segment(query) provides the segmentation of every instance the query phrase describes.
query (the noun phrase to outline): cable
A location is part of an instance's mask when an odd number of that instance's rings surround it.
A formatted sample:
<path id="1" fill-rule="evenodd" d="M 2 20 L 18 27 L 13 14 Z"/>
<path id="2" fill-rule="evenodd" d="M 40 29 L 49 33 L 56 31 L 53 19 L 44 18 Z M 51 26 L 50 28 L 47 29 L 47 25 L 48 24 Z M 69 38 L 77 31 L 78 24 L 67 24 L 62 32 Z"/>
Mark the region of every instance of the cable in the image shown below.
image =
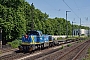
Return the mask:
<path id="1" fill-rule="evenodd" d="M 45 1 L 43 2 L 45 2 L 51 6 L 51 7 L 55 7 L 53 6 L 47 2 Z M 58 11 L 58 9 L 51 8 L 54 10 Z"/>
<path id="2" fill-rule="evenodd" d="M 80 19 L 78 15 L 71 9 L 67 3 L 63 0 L 63 1 L 72 11 L 76 16 Z"/>
<path id="3" fill-rule="evenodd" d="M 75 1 L 75 0 L 74 1 L 74 2 L 78 10 L 81 14 L 82 15 L 84 16 L 78 7 Z"/>
<path id="4" fill-rule="evenodd" d="M 58 18 L 59 16 L 59 11 L 60 13 L 61 9 L 56 9 L 52 7 L 55 7 L 46 1 L 43 2 L 46 2 L 50 7 L 51 8 L 55 11 L 58 11 Z"/>

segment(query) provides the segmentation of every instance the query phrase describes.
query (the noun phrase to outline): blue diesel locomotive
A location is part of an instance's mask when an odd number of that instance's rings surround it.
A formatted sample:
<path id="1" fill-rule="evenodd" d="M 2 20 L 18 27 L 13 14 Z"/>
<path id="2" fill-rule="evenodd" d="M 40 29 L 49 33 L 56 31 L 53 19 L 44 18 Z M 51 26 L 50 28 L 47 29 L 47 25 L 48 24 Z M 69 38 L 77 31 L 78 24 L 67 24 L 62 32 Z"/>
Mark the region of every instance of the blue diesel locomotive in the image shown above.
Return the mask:
<path id="1" fill-rule="evenodd" d="M 45 35 L 41 33 L 43 32 L 39 31 L 28 31 L 30 32 L 26 35 L 22 36 L 22 44 L 18 47 L 20 51 L 33 51 L 37 49 L 41 49 L 46 47 L 50 47 L 55 45 L 54 41 L 51 35 Z"/>

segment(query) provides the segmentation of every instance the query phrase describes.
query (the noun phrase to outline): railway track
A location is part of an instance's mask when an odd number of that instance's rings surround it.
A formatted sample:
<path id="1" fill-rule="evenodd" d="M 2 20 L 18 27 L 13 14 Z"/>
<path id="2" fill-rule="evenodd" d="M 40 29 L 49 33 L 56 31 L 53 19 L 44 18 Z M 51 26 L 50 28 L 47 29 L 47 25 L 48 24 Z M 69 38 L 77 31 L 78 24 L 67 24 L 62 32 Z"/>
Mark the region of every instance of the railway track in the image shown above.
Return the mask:
<path id="1" fill-rule="evenodd" d="M 75 58 L 74 56 L 72 60 L 73 60 L 80 59 L 78 58 L 83 51 L 84 51 L 87 46 L 86 44 L 75 56 Z"/>
<path id="2" fill-rule="evenodd" d="M 57 47 L 59 46 L 55 47 L 53 47 L 49 49 L 44 50 L 37 53 L 41 53 L 39 54 L 36 53 L 25 57 L 23 57 L 16 60 L 24 60 L 22 59 L 27 60 L 34 60 L 47 55 L 50 54 L 55 53 L 53 52 L 59 51 L 61 46 Z M 65 46 L 68 44 L 64 45 Z M 35 55 L 36 54 L 38 55 Z"/>
<path id="3" fill-rule="evenodd" d="M 17 60 L 21 57 L 21 58 L 25 56 L 30 56 L 26 58 L 23 60 L 27 59 L 25 60 L 32 60 L 37 59 L 41 57 L 45 56 L 49 54 L 51 54 L 59 50 L 60 50 L 60 48 L 54 47 L 52 48 L 46 49 L 39 51 L 34 51 L 36 52 L 29 54 L 31 53 L 22 54 L 24 53 L 17 53 L 13 52 L 12 54 L 5 55 L 0 57 L 0 60 Z M 67 50 L 66 48 L 65 52 Z M 44 52 L 44 53 L 43 54 L 43 52 Z M 61 53 L 61 55 L 62 55 L 62 54 Z M 17 58 L 18 59 L 16 59 L 16 58 Z"/>
<path id="4" fill-rule="evenodd" d="M 64 51 L 59 51 L 49 55 L 36 59 L 37 60 L 82 60 L 82 59 L 85 55 L 85 50 L 86 52 L 89 46 L 90 48 L 89 42 L 90 44 L 90 40 L 82 43 L 80 43 L 75 46 L 71 47 Z"/>
<path id="5" fill-rule="evenodd" d="M 54 60 L 78 60 L 76 59 L 81 60 L 77 57 L 79 57 L 81 53 L 86 49 L 84 48 L 87 48 L 89 44 L 88 42 L 90 42 L 90 41 L 87 41 L 82 44 L 78 46 L 73 49 L 72 49 L 66 53 L 59 57 Z"/>
<path id="6" fill-rule="evenodd" d="M 14 48 L 10 48 L 12 47 L 8 45 L 3 45 L 3 47 L 4 48 L 0 49 L 0 52 L 5 53 L 12 51 L 14 51 L 18 49 L 19 48 L 12 49 Z M 72 39 L 74 40 L 70 39 L 72 40 L 58 40 L 59 44 L 60 46 L 60 44 L 64 44 L 77 41 L 80 39 Z M 83 39 L 82 38 L 82 40 L 83 40 Z"/>
<path id="7" fill-rule="evenodd" d="M 87 44 L 75 55 L 75 58 L 74 56 L 72 60 L 81 60 L 84 56 L 83 57 L 84 54 L 83 53 L 88 50 L 88 49 L 90 45 L 89 44 L 90 42 L 87 42 Z"/>
<path id="8" fill-rule="evenodd" d="M 60 46 L 54 46 L 56 47 L 52 47 L 48 49 L 40 50 L 39 52 L 39 50 L 34 52 L 34 53 L 29 54 L 31 53 L 27 53 L 23 54 L 25 53 L 19 53 L 21 52 L 17 53 L 13 52 L 12 54 L 5 55 L 0 57 L 0 60 L 16 60 L 20 59 L 19 60 L 23 58 L 24 59 L 23 57 L 26 56 L 27 57 L 26 59 L 27 60 L 29 59 L 27 59 L 28 57 L 27 56 L 29 56 L 30 59 L 29 60 L 33 60 L 41 57 L 52 53 L 57 51 L 60 50 Z M 38 55 L 38 56 L 37 57 L 37 55 Z M 16 59 L 16 58 L 17 58 L 18 59 Z"/>

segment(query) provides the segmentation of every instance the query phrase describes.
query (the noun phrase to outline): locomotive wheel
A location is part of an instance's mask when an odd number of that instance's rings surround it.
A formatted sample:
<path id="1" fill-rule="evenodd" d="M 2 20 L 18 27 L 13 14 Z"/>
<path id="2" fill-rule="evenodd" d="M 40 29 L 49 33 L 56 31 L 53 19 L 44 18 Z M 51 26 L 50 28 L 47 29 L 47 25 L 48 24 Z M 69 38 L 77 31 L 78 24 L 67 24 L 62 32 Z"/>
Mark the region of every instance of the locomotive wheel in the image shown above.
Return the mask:
<path id="1" fill-rule="evenodd" d="M 18 46 L 20 52 L 22 52 L 23 49 L 22 46 Z"/>
<path id="2" fill-rule="evenodd" d="M 30 51 L 34 50 L 33 49 L 32 46 L 29 50 Z"/>

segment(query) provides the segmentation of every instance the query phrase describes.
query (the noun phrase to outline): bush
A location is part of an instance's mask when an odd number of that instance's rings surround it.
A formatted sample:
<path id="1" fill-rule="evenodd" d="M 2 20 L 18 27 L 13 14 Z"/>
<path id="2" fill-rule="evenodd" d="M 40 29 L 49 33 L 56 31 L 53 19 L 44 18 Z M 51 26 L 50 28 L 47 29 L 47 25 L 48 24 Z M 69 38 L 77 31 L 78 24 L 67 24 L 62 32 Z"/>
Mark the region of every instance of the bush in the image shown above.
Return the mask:
<path id="1" fill-rule="evenodd" d="M 81 34 L 81 36 L 85 36 L 85 34 Z"/>
<path id="2" fill-rule="evenodd" d="M 68 44 L 67 47 L 69 47 L 73 44 Z"/>
<path id="3" fill-rule="evenodd" d="M 8 42 L 9 46 L 10 44 L 12 48 L 19 48 L 17 47 L 21 44 L 21 40 L 15 40 L 11 42 Z"/>
<path id="4" fill-rule="evenodd" d="M 85 60 L 90 60 L 90 49 L 89 47 L 87 54 L 88 54 L 86 58 L 82 59 Z"/>
<path id="5" fill-rule="evenodd" d="M 62 40 L 64 38 L 60 37 L 58 38 L 56 39 L 58 40 Z"/>
<path id="6" fill-rule="evenodd" d="M 59 49 L 63 49 L 65 47 L 63 46 Z"/>

